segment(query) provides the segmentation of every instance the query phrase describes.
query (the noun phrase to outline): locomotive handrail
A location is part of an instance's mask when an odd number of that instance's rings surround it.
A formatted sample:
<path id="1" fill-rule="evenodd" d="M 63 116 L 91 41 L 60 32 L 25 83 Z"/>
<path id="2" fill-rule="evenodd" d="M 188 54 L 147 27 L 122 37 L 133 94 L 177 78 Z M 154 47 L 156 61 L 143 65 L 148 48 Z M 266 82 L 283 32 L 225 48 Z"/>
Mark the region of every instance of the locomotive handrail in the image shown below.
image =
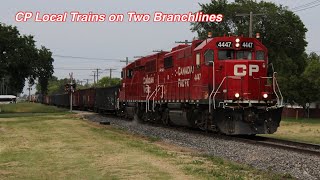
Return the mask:
<path id="1" fill-rule="evenodd" d="M 241 81 L 241 77 L 235 76 L 225 76 L 219 85 L 215 92 L 214 91 L 213 89 L 211 93 L 210 92 L 209 101 L 209 113 L 211 113 L 211 108 L 212 104 L 211 99 L 213 102 L 214 109 L 216 108 L 215 105 L 215 96 L 216 96 L 218 92 L 225 80 L 225 79 L 229 78 L 234 79 L 240 79 Z"/>
<path id="2" fill-rule="evenodd" d="M 150 106 L 149 102 L 152 96 L 154 96 L 154 94 L 158 92 L 159 87 L 163 87 L 161 85 L 157 85 L 156 89 L 152 92 L 150 96 L 149 95 L 149 91 L 148 89 L 148 94 L 146 100 L 146 112 L 150 111 L 149 110 L 149 106 Z M 153 105 L 154 107 L 154 104 Z M 153 109 L 154 111 L 154 108 Z"/>
<path id="3" fill-rule="evenodd" d="M 213 94 L 214 93 L 214 96 L 215 96 L 218 90 L 219 90 L 226 78 L 227 77 L 224 77 L 217 89 L 215 93 L 214 92 L 214 91 L 213 89 L 211 93 L 210 92 L 209 101 L 209 113 L 211 113 L 211 107 L 212 105 L 211 98 Z M 215 101 L 212 99 L 214 102 L 215 105 Z M 215 106 L 214 104 L 214 108 L 215 110 Z"/>
<path id="4" fill-rule="evenodd" d="M 266 77 L 254 78 L 257 79 L 273 79 L 273 89 L 275 96 L 276 94 L 277 99 L 277 103 L 279 106 L 283 106 L 283 97 L 279 86 L 276 77 L 276 71 L 273 75 L 273 77 Z M 235 76 L 225 76 L 222 80 L 217 89 L 212 91 L 210 94 L 209 99 L 209 111 L 211 114 L 212 108 L 211 109 L 213 103 L 213 109 L 216 109 L 215 98 L 222 85 L 226 80 L 226 79 L 230 78 L 235 79 L 241 79 L 241 77 Z"/>
<path id="5" fill-rule="evenodd" d="M 146 114 L 148 111 L 148 99 L 149 95 L 150 91 L 149 93 L 149 87 L 151 86 L 147 85 L 145 86 L 147 86 L 147 90 L 146 103 Z"/>
<path id="6" fill-rule="evenodd" d="M 276 72 L 274 72 L 273 75 L 273 90 L 276 95 L 277 99 L 277 104 L 281 106 L 283 106 L 283 98 L 280 88 L 276 79 Z M 277 89 L 279 93 L 279 96 L 278 93 L 276 91 L 276 87 L 277 85 Z M 280 95 L 280 99 L 279 97 Z"/>
<path id="7" fill-rule="evenodd" d="M 157 89 L 160 89 L 161 86 L 162 92 L 161 98 L 162 96 L 163 98 L 163 85 L 158 85 L 156 89 L 156 94 L 157 94 L 159 90 Z M 156 96 L 157 95 L 153 96 L 153 100 L 152 111 L 156 111 L 154 110 L 155 106 L 155 103 L 154 98 L 155 100 Z"/>

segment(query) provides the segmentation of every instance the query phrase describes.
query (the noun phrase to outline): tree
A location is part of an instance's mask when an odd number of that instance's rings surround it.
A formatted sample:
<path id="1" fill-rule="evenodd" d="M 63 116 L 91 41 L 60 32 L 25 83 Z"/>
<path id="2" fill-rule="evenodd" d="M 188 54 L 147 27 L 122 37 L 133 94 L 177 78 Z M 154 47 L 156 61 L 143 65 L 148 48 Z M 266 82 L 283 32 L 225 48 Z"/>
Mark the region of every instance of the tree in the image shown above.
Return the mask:
<path id="1" fill-rule="evenodd" d="M 61 94 L 65 93 L 65 84 L 69 83 L 70 81 L 70 80 L 66 78 L 62 79 L 58 79 L 57 77 L 53 76 L 49 78 L 48 83 L 47 94 L 50 95 L 57 94 Z M 41 85 L 39 82 L 36 87 L 37 91 L 37 92 L 41 92 Z"/>
<path id="2" fill-rule="evenodd" d="M 319 57 L 316 53 L 312 53 L 308 56 L 307 61 L 307 65 L 301 77 L 301 85 L 299 89 L 300 92 L 303 92 L 304 96 L 298 96 L 302 99 L 299 100 L 303 103 L 300 104 L 310 103 L 313 102 L 320 101 L 320 55 Z"/>
<path id="3" fill-rule="evenodd" d="M 120 84 L 120 78 L 111 78 L 110 80 L 110 77 L 104 77 L 100 79 L 97 84 L 97 87 L 107 87 L 114 86 Z"/>
<path id="4" fill-rule="evenodd" d="M 301 95 L 296 84 L 300 82 L 301 76 L 305 69 L 307 56 L 305 52 L 305 48 L 307 44 L 306 39 L 306 34 L 307 30 L 300 18 L 285 7 L 276 5 L 274 3 L 262 1 L 259 2 L 246 0 L 238 0 L 233 3 L 228 3 L 227 0 L 222 0 L 216 1 L 212 0 L 211 3 L 205 4 L 200 4 L 201 10 L 203 13 L 210 14 L 223 14 L 225 19 L 220 23 L 195 22 L 191 24 L 192 26 L 191 30 L 198 33 L 199 38 L 203 39 L 206 38 L 208 32 L 212 32 L 213 36 L 222 36 L 230 32 L 237 35 L 245 34 L 247 37 L 249 30 L 249 17 L 236 17 L 237 13 L 247 13 L 252 12 L 255 14 L 264 14 L 260 16 L 254 16 L 253 27 L 254 32 L 259 32 L 261 36 L 261 40 L 268 49 L 269 57 L 269 63 L 272 63 L 275 69 L 278 73 L 278 78 L 280 87 L 286 100 L 290 102 L 298 102 Z"/>
<path id="5" fill-rule="evenodd" d="M 53 62 L 52 53 L 48 49 L 43 46 L 38 51 L 38 57 L 36 60 L 37 65 L 34 69 L 34 77 L 38 77 L 38 83 L 40 86 L 40 90 L 38 91 L 42 94 L 47 94 L 48 90 L 49 79 L 52 77 L 53 71 Z"/>
<path id="6" fill-rule="evenodd" d="M 53 68 L 52 64 L 53 60 L 51 57 L 51 52 L 43 47 L 39 50 L 35 47 L 35 42 L 32 35 L 21 35 L 16 27 L 12 26 L 8 26 L 4 24 L 0 23 L 0 78 L 6 79 L 6 84 L 8 87 L 8 93 L 12 94 L 16 94 L 22 92 L 26 80 L 27 78 L 32 85 L 38 77 L 45 91 L 45 77 L 49 77 L 53 72 Z"/>

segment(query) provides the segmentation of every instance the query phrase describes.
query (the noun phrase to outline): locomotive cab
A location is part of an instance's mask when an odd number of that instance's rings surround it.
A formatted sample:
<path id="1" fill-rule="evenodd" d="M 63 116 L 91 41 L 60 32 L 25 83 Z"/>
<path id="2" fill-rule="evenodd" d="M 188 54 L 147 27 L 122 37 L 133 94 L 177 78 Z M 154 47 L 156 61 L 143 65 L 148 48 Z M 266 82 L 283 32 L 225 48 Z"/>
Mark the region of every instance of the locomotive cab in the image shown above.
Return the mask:
<path id="1" fill-rule="evenodd" d="M 207 95 L 209 103 L 209 117 L 205 117 L 211 121 L 206 123 L 226 134 L 255 134 L 274 133 L 279 125 L 281 119 L 282 105 L 282 96 L 276 80 L 275 75 L 271 77 L 267 77 L 268 67 L 268 62 L 267 49 L 260 41 L 255 38 L 251 38 L 232 36 L 234 37 L 224 37 L 210 38 L 202 42 L 194 51 L 196 55 L 196 65 L 201 68 L 201 72 L 204 77 L 202 80 L 202 86 L 208 86 L 208 91 Z"/>

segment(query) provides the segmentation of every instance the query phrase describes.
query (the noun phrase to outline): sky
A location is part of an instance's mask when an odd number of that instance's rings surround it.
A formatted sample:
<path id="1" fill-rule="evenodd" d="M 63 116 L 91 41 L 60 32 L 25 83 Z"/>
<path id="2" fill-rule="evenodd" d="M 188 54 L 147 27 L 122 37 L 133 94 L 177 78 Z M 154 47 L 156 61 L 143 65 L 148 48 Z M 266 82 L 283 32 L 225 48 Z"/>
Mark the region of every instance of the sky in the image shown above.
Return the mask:
<path id="1" fill-rule="evenodd" d="M 186 22 L 167 23 L 161 22 L 127 22 L 127 12 L 132 11 L 140 13 L 152 14 L 157 11 L 161 11 L 165 13 L 185 13 L 198 11 L 200 8 L 198 3 L 208 3 L 212 1 L 208 0 L 196 0 L 192 1 L 170 0 L 119 0 L 115 1 L 103 0 L 18 0 L 2 0 L 0 8 L 0 22 L 9 25 L 17 26 L 21 34 L 33 34 L 38 48 L 42 45 L 53 51 L 54 65 L 54 76 L 61 78 L 68 78 L 70 72 L 73 72 L 74 78 L 79 80 L 90 79 L 93 83 L 93 70 L 99 68 L 100 70 L 100 78 L 104 76 L 109 76 L 109 68 L 115 69 L 112 74 L 113 77 L 120 77 L 120 72 L 125 63 L 119 61 L 129 57 L 129 60 L 134 60 L 134 56 L 144 56 L 153 53 L 152 50 L 169 50 L 176 45 L 175 41 L 191 40 L 198 35 L 190 31 L 190 23 Z M 123 22 L 94 22 L 78 23 L 68 21 L 66 22 L 35 22 L 30 20 L 27 22 L 15 22 L 15 16 L 18 11 L 27 11 L 34 12 L 39 11 L 41 15 L 48 13 L 61 13 L 75 11 L 82 13 L 87 13 L 89 12 L 111 14 L 112 13 L 125 14 L 125 18 Z M 314 51 L 320 53 L 319 35 L 320 25 L 318 21 L 320 6 L 316 6 L 309 9 L 296 12 L 304 23 L 308 30 L 307 35 L 307 39 L 308 43 L 307 52 Z M 290 9 L 315 1 L 311 0 L 302 1 L 298 0 L 269 0 L 271 1 L 286 6 Z M 60 56 L 85 57 L 107 59 L 107 60 L 82 59 Z M 310 4 L 309 7 L 319 4 L 320 2 Z"/>

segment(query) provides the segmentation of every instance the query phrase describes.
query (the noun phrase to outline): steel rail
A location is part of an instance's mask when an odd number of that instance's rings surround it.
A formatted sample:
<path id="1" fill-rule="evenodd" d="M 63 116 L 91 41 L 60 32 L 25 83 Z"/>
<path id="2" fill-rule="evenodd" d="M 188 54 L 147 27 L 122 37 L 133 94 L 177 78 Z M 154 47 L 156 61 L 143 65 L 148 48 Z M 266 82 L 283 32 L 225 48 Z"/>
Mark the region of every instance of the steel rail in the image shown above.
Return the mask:
<path id="1" fill-rule="evenodd" d="M 319 156 L 320 158 L 320 145 L 316 144 L 305 143 L 279 139 L 267 137 L 257 136 L 240 136 L 236 138 L 239 139 L 247 143 L 261 145 L 271 147 L 288 150 L 289 151 L 293 151 L 295 152 L 307 154 Z"/>

